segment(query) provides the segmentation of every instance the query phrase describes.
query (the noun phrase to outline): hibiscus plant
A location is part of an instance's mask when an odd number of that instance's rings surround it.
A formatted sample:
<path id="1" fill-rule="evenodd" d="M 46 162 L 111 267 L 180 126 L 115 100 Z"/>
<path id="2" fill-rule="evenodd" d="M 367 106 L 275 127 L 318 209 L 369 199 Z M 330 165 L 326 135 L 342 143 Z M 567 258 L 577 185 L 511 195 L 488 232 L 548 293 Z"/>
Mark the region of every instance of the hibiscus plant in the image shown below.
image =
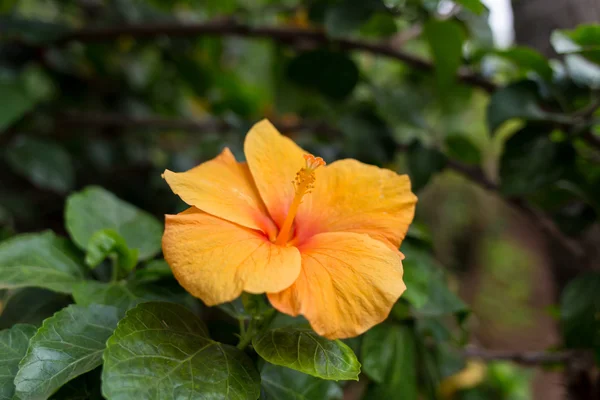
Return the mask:
<path id="1" fill-rule="evenodd" d="M 4 0 L 0 6 L 0 400 L 91 399 L 126 400 L 180 399 L 285 400 L 524 400 L 548 395 L 546 368 L 561 374 L 560 388 L 574 400 L 600 398 L 600 275 L 598 271 L 600 196 L 600 25 L 589 24 L 551 33 L 552 49 L 497 48 L 488 23 L 490 1 L 470 0 Z"/>

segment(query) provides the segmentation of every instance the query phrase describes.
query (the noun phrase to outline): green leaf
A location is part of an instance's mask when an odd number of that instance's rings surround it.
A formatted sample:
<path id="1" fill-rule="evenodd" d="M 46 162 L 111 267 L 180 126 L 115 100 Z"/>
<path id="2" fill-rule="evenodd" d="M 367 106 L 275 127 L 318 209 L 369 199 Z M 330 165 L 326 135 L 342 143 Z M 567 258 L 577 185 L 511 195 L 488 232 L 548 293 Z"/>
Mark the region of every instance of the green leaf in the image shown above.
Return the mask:
<path id="1" fill-rule="evenodd" d="M 89 267 L 94 268 L 98 266 L 103 260 L 112 255 L 117 258 L 118 267 L 121 271 L 126 273 L 131 271 L 137 264 L 138 249 L 129 249 L 124 239 L 118 233 L 111 229 L 105 229 L 95 233 L 90 239 L 88 243 L 85 261 Z"/>
<path id="2" fill-rule="evenodd" d="M 90 280 L 78 284 L 74 286 L 72 295 L 76 303 L 83 306 L 87 306 L 93 304 L 101 304 L 113 306 L 124 312 L 132 308 L 141 303 L 151 301 L 174 301 L 175 297 L 170 292 L 159 286 L 148 283 L 122 281 L 114 283 L 104 283 Z"/>
<path id="3" fill-rule="evenodd" d="M 521 70 L 528 71 L 534 71 L 541 77 L 547 80 L 551 80 L 553 73 L 548 61 L 544 56 L 535 50 L 524 46 L 517 46 L 504 50 L 496 50 L 494 53 L 501 57 L 510 61 L 517 65 Z"/>
<path id="4" fill-rule="evenodd" d="M 106 229 L 111 229 L 117 232 L 125 241 L 129 249 L 138 249 L 140 260 L 150 259 L 160 251 L 163 226 L 153 216 L 121 200 L 109 192 L 99 187 L 92 186 L 70 196 L 67 201 L 66 208 L 66 227 L 73 241 L 82 249 L 87 249 L 88 244 L 93 235 L 98 231 Z"/>
<path id="5" fill-rule="evenodd" d="M 362 349 L 363 372 L 379 384 L 370 389 L 367 398 L 376 399 L 387 399 L 396 398 L 404 400 L 418 400 L 416 345 L 414 335 L 409 327 L 384 323 L 376 326 L 366 332 L 363 340 Z"/>
<path id="6" fill-rule="evenodd" d="M 558 30 L 553 32 L 551 36 L 551 42 L 556 52 L 560 54 L 579 54 L 600 65 L 600 25 L 596 24 L 582 24 L 577 26 L 574 30 Z"/>
<path id="7" fill-rule="evenodd" d="M 487 122 L 490 133 L 495 133 L 498 128 L 506 121 L 516 118 L 520 118 L 530 121 L 535 121 L 544 120 L 550 116 L 538 105 L 537 85 L 531 81 L 521 81 L 509 85 L 496 91 L 491 97 L 487 110 Z"/>
<path id="8" fill-rule="evenodd" d="M 574 348 L 595 349 L 596 354 L 598 359 L 600 359 L 600 276 L 599 272 L 588 272 L 576 278 L 570 282 L 564 290 L 560 302 L 560 311 L 563 333 L 566 346 L 570 348 Z"/>
<path id="9" fill-rule="evenodd" d="M 67 382 L 76 377 L 95 368 L 101 364 L 106 341 L 116 327 L 120 316 L 119 312 L 116 308 L 102 305 L 93 305 L 89 307 L 71 305 L 44 321 L 43 325 L 31 339 L 27 353 L 20 363 L 18 372 L 15 378 L 16 393 L 20 398 L 35 399 L 46 399 Z"/>
<path id="10" fill-rule="evenodd" d="M 427 184 L 433 176 L 444 168 L 446 164 L 446 158 L 443 153 L 442 153 L 436 149 L 425 147 L 419 142 L 415 140 L 409 147 L 407 154 L 407 161 L 412 187 L 415 192 L 426 186 Z"/>
<path id="11" fill-rule="evenodd" d="M 565 56 L 566 65 L 570 76 L 577 84 L 590 87 L 592 89 L 596 90 L 600 88 L 600 65 L 591 62 L 581 56 L 574 54 Z"/>
<path id="12" fill-rule="evenodd" d="M 482 0 L 456 0 L 456 4 L 457 3 L 463 6 L 470 11 L 478 15 L 481 15 L 486 9 L 486 8 L 481 1 Z"/>
<path id="13" fill-rule="evenodd" d="M 262 388 L 265 394 L 264 399 L 269 400 L 342 400 L 343 396 L 343 392 L 339 386 L 334 381 L 323 380 L 291 369 L 278 366 L 269 363 L 265 363 L 261 370 L 261 382 Z"/>
<path id="14" fill-rule="evenodd" d="M 325 28 L 328 35 L 335 36 L 344 36 L 350 34 L 359 28 L 372 16 L 378 6 L 378 2 L 374 0 L 363 0 L 359 2 L 355 1 L 342 1 L 328 8 L 325 14 Z"/>
<path id="15" fill-rule="evenodd" d="M 330 380 L 358 380 L 358 375 L 360 371 L 360 364 L 351 349 L 345 344 L 339 340 L 330 341 L 318 335 L 310 329 L 299 329 L 287 327 L 268 330 L 262 334 L 255 336 L 252 343 L 255 350 L 260 356 L 270 363 L 290 368 L 320 378 Z"/>
<path id="16" fill-rule="evenodd" d="M 527 127 L 517 132 L 506 141 L 500 162 L 500 189 L 506 196 L 526 195 L 531 194 L 540 189 L 555 182 L 567 174 L 574 161 L 575 152 L 571 144 L 567 142 L 554 142 L 548 136 L 545 130 L 533 127 Z"/>
<path id="17" fill-rule="evenodd" d="M 19 137 L 10 144 L 6 151 L 6 159 L 11 168 L 17 173 L 28 179 L 35 185 L 41 188 L 52 190 L 59 193 L 65 193 L 73 188 L 75 179 L 72 161 L 70 156 L 63 147 L 56 143 L 28 137 Z"/>
<path id="18" fill-rule="evenodd" d="M 405 241 L 400 248 L 406 258 L 403 262 L 404 272 L 403 281 L 404 279 L 407 289 L 403 296 L 413 307 L 413 313 L 419 317 L 438 317 L 449 314 L 456 314 L 461 319 L 468 310 L 464 302 L 449 290 L 442 268 L 436 262 L 431 253 L 422 248 Z"/>
<path id="19" fill-rule="evenodd" d="M 233 347 L 216 342 L 210 339 L 206 328 L 198 318 L 184 307 L 174 304 L 153 302 L 141 304 L 129 311 L 107 343 L 107 348 L 104 355 L 103 383 L 102 389 L 105 397 L 112 399 L 212 398 L 216 399 L 225 398 L 240 400 L 256 400 L 260 394 L 260 378 L 251 360 L 241 351 Z"/>
<path id="20" fill-rule="evenodd" d="M 359 76 L 359 71 L 353 60 L 344 53 L 334 52 L 323 50 L 315 50 L 302 53 L 292 60 L 289 64 L 287 70 L 287 75 L 291 81 L 304 88 L 311 89 L 335 100 L 340 100 L 348 96 L 353 90 L 358 82 Z"/>
<path id="21" fill-rule="evenodd" d="M 424 24 L 424 33 L 430 48 L 435 65 L 435 74 L 438 85 L 442 91 L 447 91 L 452 84 L 456 81 L 457 72 L 462 62 L 462 48 L 465 38 L 465 34 L 462 27 L 457 22 L 450 20 L 439 21 L 435 20 L 430 20 Z"/>
<path id="22" fill-rule="evenodd" d="M 135 274 L 135 280 L 138 282 L 150 282 L 164 279 L 169 278 L 174 278 L 170 267 L 166 261 L 161 259 L 162 260 L 152 260 L 148 262 L 140 268 L 136 269 Z"/>
<path id="23" fill-rule="evenodd" d="M 473 144 L 466 136 L 458 134 L 454 134 L 446 137 L 445 142 L 447 153 L 449 157 L 463 162 L 467 164 L 478 165 L 481 163 L 482 159 L 480 149 Z"/>
<path id="24" fill-rule="evenodd" d="M 15 388 L 13 381 L 17 373 L 19 363 L 26 353 L 29 343 L 30 338 L 36 333 L 36 327 L 25 324 L 18 324 L 9 329 L 0 331 L 0 400 L 9 400 L 13 399 Z"/>
<path id="25" fill-rule="evenodd" d="M 0 288 L 38 287 L 64 293 L 70 293 L 74 285 L 84 279 L 84 269 L 73 254 L 69 241 L 58 237 L 51 231 L 40 233 L 19 235 L 0 243 Z"/>
<path id="26" fill-rule="evenodd" d="M 29 95 L 25 86 L 23 83 L 17 80 L 0 80 L 0 132 L 18 120 L 33 108 L 37 103 L 38 100 Z"/>
<path id="27" fill-rule="evenodd" d="M 0 317 L 0 329 L 6 329 L 18 323 L 25 323 L 40 327 L 44 320 L 71 303 L 70 296 L 53 292 L 52 291 L 38 288 L 25 288 L 16 291 L 10 295 L 3 305 Z"/>

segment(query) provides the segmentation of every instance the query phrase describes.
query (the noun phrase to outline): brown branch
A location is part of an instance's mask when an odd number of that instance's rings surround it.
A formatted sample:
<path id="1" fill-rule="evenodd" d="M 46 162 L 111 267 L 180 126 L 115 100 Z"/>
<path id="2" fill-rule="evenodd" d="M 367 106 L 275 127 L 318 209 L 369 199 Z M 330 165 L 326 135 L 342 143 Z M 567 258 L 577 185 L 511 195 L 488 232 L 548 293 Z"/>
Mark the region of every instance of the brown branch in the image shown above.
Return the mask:
<path id="1" fill-rule="evenodd" d="M 227 18 L 226 20 L 192 24 L 172 23 L 159 23 L 140 25 L 127 25 L 111 27 L 91 27 L 80 29 L 58 39 L 54 44 L 59 45 L 71 42 L 100 42 L 128 36 L 138 39 L 151 39 L 164 36 L 173 37 L 214 36 L 234 36 L 256 38 L 268 38 L 281 43 L 294 45 L 303 42 L 321 45 L 331 45 L 343 50 L 352 50 L 363 51 L 387 57 L 401 61 L 414 68 L 428 72 L 434 70 L 434 63 L 420 57 L 391 47 L 387 44 L 356 39 L 338 38 L 329 38 L 323 30 L 288 27 L 258 27 L 237 23 Z M 496 90 L 496 85 L 473 71 L 463 67 L 459 71 L 457 77 L 460 81 L 483 89 L 489 92 Z"/>
<path id="2" fill-rule="evenodd" d="M 466 358 L 477 359 L 487 361 L 508 361 L 527 366 L 541 366 L 548 365 L 565 364 L 569 363 L 575 359 L 586 357 L 578 352 L 569 351 L 555 352 L 539 352 L 529 351 L 525 352 L 488 350 L 470 347 L 467 347 L 463 353 Z"/>

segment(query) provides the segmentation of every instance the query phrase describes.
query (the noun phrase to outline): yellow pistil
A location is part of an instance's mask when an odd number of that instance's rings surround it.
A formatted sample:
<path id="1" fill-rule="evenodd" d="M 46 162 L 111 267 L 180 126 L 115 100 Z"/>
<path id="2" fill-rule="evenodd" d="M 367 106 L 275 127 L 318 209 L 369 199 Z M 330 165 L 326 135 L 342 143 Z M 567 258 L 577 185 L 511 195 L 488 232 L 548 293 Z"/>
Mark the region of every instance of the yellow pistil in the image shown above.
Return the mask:
<path id="1" fill-rule="evenodd" d="M 280 245 L 285 245 L 289 239 L 294 220 L 304 195 L 310 193 L 311 188 L 314 188 L 315 176 L 314 172 L 317 168 L 326 164 L 324 160 L 320 157 L 316 157 L 309 154 L 305 154 L 306 166 L 297 173 L 294 181 L 295 191 L 295 195 L 283 224 L 276 239 L 275 244 Z"/>

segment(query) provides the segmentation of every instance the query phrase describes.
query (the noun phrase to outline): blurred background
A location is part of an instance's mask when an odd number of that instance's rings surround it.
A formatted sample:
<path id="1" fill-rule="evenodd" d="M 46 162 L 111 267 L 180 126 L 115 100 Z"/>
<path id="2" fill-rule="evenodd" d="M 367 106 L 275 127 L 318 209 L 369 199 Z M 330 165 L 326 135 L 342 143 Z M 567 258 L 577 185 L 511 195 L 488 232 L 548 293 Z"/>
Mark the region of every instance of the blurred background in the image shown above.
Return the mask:
<path id="1" fill-rule="evenodd" d="M 227 145 L 242 160 L 243 137 L 252 124 L 265 117 L 307 150 L 329 161 L 349 157 L 410 175 L 419 200 L 416 219 L 403 250 L 413 286 L 428 285 L 432 273 L 443 272 L 450 289 L 469 307 L 448 305 L 457 298 L 440 297 L 434 315 L 456 314 L 460 335 L 451 339 L 462 346 L 466 361 L 457 367 L 430 359 L 439 369 L 432 396 L 447 399 L 532 399 L 593 398 L 597 370 L 585 364 L 582 371 L 556 365 L 547 351 L 564 347 L 586 348 L 600 344 L 598 320 L 600 284 L 590 288 L 586 299 L 565 300 L 565 288 L 579 274 L 598 269 L 598 213 L 600 209 L 600 113 L 600 2 L 596 0 L 323 0 L 293 0 L 1 0 L 0 9 L 0 240 L 22 232 L 50 229 L 64 234 L 63 207 L 67 195 L 88 185 L 99 185 L 158 217 L 184 208 L 160 177 L 164 168 L 181 172 L 217 155 Z M 426 319 L 416 321 L 434 340 L 446 340 L 447 331 Z M 365 389 L 356 385 L 345 391 L 345 399 L 360 398 Z M 592 334 L 577 331 L 583 322 Z M 419 303 L 419 290 L 408 300 Z"/>

